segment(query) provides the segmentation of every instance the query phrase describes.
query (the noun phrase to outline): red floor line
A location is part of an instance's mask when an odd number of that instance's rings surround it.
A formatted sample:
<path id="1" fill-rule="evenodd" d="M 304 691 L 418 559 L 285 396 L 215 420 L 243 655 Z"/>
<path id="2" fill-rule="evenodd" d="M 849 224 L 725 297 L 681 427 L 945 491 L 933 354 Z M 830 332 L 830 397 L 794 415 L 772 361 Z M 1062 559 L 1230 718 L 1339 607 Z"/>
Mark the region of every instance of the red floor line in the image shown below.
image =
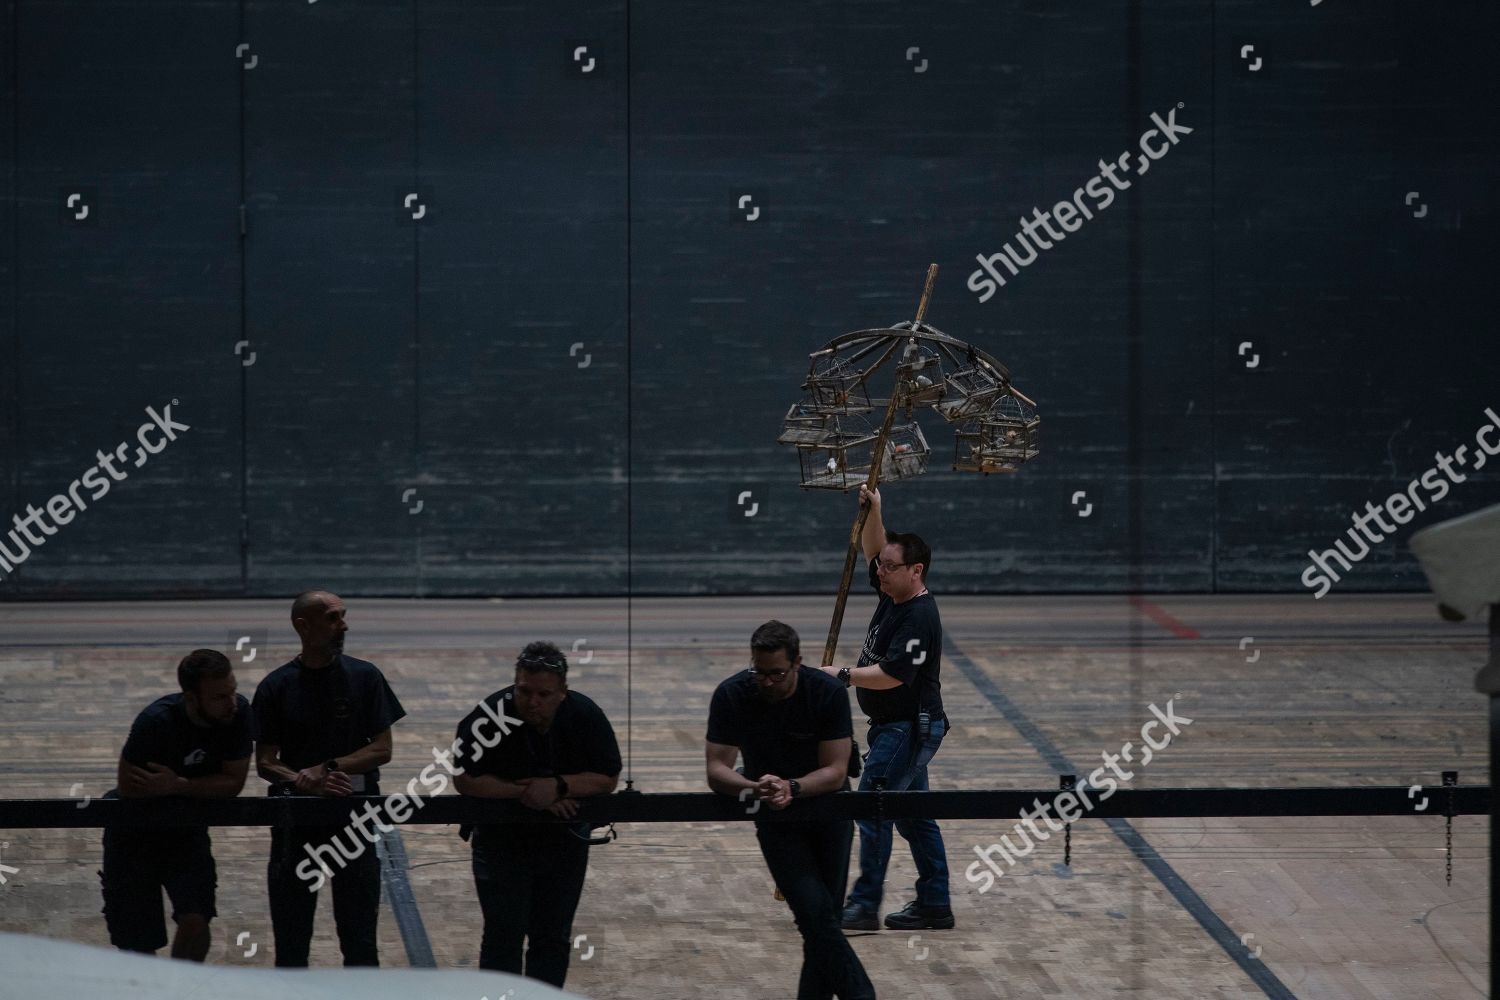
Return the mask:
<path id="1" fill-rule="evenodd" d="M 1138 595 L 1134 595 L 1130 599 L 1131 604 L 1140 610 L 1158 624 L 1172 632 L 1177 638 L 1186 639 L 1198 639 L 1202 638 L 1199 632 L 1174 617 L 1157 605 Z"/>

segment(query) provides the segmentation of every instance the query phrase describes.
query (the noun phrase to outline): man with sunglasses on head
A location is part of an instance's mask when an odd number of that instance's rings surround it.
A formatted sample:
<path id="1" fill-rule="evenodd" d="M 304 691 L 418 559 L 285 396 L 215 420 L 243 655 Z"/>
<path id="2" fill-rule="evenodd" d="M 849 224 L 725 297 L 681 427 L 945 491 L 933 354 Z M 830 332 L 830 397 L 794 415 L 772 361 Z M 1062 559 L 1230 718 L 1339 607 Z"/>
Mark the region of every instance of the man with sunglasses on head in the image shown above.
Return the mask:
<path id="1" fill-rule="evenodd" d="M 840 685 L 801 662 L 799 636 L 791 627 L 773 619 L 759 627 L 751 637 L 751 666 L 720 683 L 712 696 L 706 736 L 707 783 L 715 792 L 736 797 L 756 814 L 756 835 L 770 872 L 791 909 L 803 942 L 803 960 L 797 994 L 798 1000 L 821 1000 L 837 996 L 846 1000 L 865 1000 L 876 995 L 864 968 L 839 927 L 839 907 L 847 880 L 853 828 L 848 820 L 762 823 L 770 811 L 797 810 L 799 800 L 847 789 L 847 769 L 851 751 L 852 723 L 848 700 Z M 735 771 L 736 756 L 744 755 L 743 774 Z"/>
<path id="2" fill-rule="evenodd" d="M 603 710 L 588 697 L 567 687 L 567 659 L 552 642 L 531 642 L 517 658 L 514 683 L 488 696 L 459 724 L 454 745 L 455 788 L 464 795 L 519 800 L 526 807 L 565 818 L 577 815 L 577 799 L 613 793 L 622 767 L 616 736 Z M 521 974 L 562 988 L 570 962 L 573 920 L 585 880 L 590 843 L 588 823 L 480 824 L 472 833 L 473 874 L 484 920 L 479 963 L 482 969 Z"/>
<path id="3" fill-rule="evenodd" d="M 926 587 L 931 561 L 930 547 L 916 534 L 888 532 L 883 524 L 880 493 L 860 485 L 859 504 L 871 507 L 862 532 L 862 545 L 870 564 L 870 583 L 881 594 L 855 667 L 822 666 L 824 673 L 857 690 L 858 703 L 869 719 L 868 748 L 859 790 L 928 791 L 927 767 L 948 730 L 939 677 L 943 631 L 936 603 Z M 860 837 L 860 872 L 843 912 L 842 927 L 848 930 L 875 930 L 892 843 L 892 826 L 908 841 L 918 873 L 915 899 L 883 920 L 887 929 L 951 929 L 955 923 L 950 904 L 948 867 L 940 829 L 932 819 L 904 819 L 895 821 L 857 821 Z"/>

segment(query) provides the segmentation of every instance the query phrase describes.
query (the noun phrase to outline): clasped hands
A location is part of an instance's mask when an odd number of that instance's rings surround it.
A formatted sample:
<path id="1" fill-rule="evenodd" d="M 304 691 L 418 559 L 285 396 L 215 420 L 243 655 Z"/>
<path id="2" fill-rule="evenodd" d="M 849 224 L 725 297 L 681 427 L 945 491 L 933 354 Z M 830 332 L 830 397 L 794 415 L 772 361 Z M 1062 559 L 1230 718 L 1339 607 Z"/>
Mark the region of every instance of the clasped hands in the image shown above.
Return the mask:
<path id="1" fill-rule="evenodd" d="M 789 781 L 774 775 L 767 774 L 761 777 L 754 787 L 754 798 L 765 802 L 774 810 L 784 809 L 792 800 L 792 796 Z"/>
<path id="2" fill-rule="evenodd" d="M 352 794 L 353 788 L 351 776 L 343 771 L 329 771 L 322 765 L 314 765 L 298 771 L 293 783 L 297 792 L 306 795 L 318 795 L 330 797 L 342 797 Z"/>
<path id="3" fill-rule="evenodd" d="M 562 818 L 571 818 L 578 812 L 578 804 L 576 800 L 559 797 L 556 779 L 551 777 L 517 779 L 514 783 L 525 787 L 520 799 L 522 804 L 536 810 L 544 810 Z"/>

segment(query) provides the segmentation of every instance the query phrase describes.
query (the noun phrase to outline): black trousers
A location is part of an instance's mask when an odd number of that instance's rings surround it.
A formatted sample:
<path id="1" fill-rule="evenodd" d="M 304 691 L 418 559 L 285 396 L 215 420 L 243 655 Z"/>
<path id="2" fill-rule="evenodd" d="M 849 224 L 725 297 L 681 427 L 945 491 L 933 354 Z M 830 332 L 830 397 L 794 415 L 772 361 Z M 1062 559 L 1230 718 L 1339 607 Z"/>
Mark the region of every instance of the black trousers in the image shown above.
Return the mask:
<path id="1" fill-rule="evenodd" d="M 305 845 L 317 846 L 334 840 L 345 845 L 362 844 L 363 848 L 353 860 L 346 860 L 343 866 L 330 865 L 335 923 L 345 966 L 378 966 L 377 926 L 381 887 L 378 848 L 343 826 L 272 828 L 272 847 L 268 870 L 269 903 L 275 944 L 275 967 L 307 968 L 318 894 L 308 888 L 312 883 L 296 874 L 297 865 L 308 861 Z"/>
<path id="2" fill-rule="evenodd" d="M 523 975 L 562 988 L 571 958 L 573 921 L 585 880 L 590 845 L 561 829 L 548 829 L 505 838 L 476 833 L 473 851 L 473 874 L 484 921 L 479 964 L 482 969 Z M 524 972 L 522 959 L 523 941 L 525 945 Z"/>
<path id="3" fill-rule="evenodd" d="M 757 839 L 774 880 L 789 904 L 803 942 L 803 963 L 797 991 L 797 1000 L 872 1000 L 877 995 L 858 957 L 841 931 L 841 908 L 848 876 L 853 826 L 848 820 L 822 823 L 793 823 L 757 824 Z"/>

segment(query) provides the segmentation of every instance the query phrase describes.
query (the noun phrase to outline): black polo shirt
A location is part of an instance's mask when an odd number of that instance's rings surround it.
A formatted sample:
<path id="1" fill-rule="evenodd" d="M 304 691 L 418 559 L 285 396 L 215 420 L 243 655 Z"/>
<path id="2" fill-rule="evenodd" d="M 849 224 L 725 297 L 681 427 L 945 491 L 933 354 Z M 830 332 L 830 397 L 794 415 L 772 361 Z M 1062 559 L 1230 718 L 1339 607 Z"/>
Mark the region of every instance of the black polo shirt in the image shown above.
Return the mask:
<path id="1" fill-rule="evenodd" d="M 789 698 L 769 703 L 757 694 L 757 681 L 747 668 L 720 682 L 711 699 L 706 738 L 708 742 L 740 748 L 744 761 L 744 777 L 754 781 L 769 773 L 784 779 L 800 778 L 819 768 L 818 743 L 852 736 L 852 722 L 848 696 L 842 684 L 821 671 L 804 665 L 798 668 L 797 686 Z"/>
<path id="2" fill-rule="evenodd" d="M 262 744 L 280 747 L 280 761 L 288 768 L 299 770 L 350 754 L 362 748 L 407 714 L 375 664 L 342 654 L 323 669 L 306 668 L 300 656 L 269 673 L 256 688 L 253 705 Z M 379 782 L 379 769 L 366 773 L 366 783 Z"/>
<path id="3" fill-rule="evenodd" d="M 571 689 L 563 698 L 545 735 L 529 724 L 508 721 L 519 718 L 514 701 L 514 684 L 489 695 L 459 723 L 456 732 L 458 747 L 454 757 L 454 767 L 471 776 L 492 775 L 508 781 L 589 772 L 615 777 L 623 770 L 616 735 L 605 713 L 591 698 Z M 526 828 L 502 825 L 482 825 L 477 843 L 567 837 L 566 827 L 559 825 Z M 480 735 L 493 745 L 486 749 Z M 580 824 L 581 833 L 587 833 L 587 824 Z M 490 719 L 476 730 L 483 719 Z"/>
<path id="4" fill-rule="evenodd" d="M 179 692 L 158 698 L 139 713 L 133 723 L 121 754 L 126 763 L 143 768 L 152 763 L 168 767 L 181 777 L 193 779 L 220 774 L 225 762 L 245 759 L 251 756 L 256 735 L 255 719 L 250 703 L 241 695 L 236 696 L 237 711 L 230 724 L 198 726 L 188 716 L 183 694 Z M 154 837 L 170 835 L 174 840 L 178 835 L 176 830 L 146 832 Z M 182 828 L 185 834 L 206 832 L 206 827 Z M 105 797 L 118 798 L 118 789 L 111 789 Z"/>
<path id="5" fill-rule="evenodd" d="M 920 711 L 927 711 L 933 719 L 945 716 L 941 695 L 940 668 L 942 645 L 942 627 L 935 600 L 931 594 L 923 594 L 898 605 L 880 590 L 875 559 L 869 563 L 869 581 L 880 595 L 879 604 L 871 619 L 857 665 L 879 664 L 884 672 L 902 682 L 900 686 L 884 690 L 857 688 L 857 698 L 861 709 L 874 724 L 915 719 Z"/>

